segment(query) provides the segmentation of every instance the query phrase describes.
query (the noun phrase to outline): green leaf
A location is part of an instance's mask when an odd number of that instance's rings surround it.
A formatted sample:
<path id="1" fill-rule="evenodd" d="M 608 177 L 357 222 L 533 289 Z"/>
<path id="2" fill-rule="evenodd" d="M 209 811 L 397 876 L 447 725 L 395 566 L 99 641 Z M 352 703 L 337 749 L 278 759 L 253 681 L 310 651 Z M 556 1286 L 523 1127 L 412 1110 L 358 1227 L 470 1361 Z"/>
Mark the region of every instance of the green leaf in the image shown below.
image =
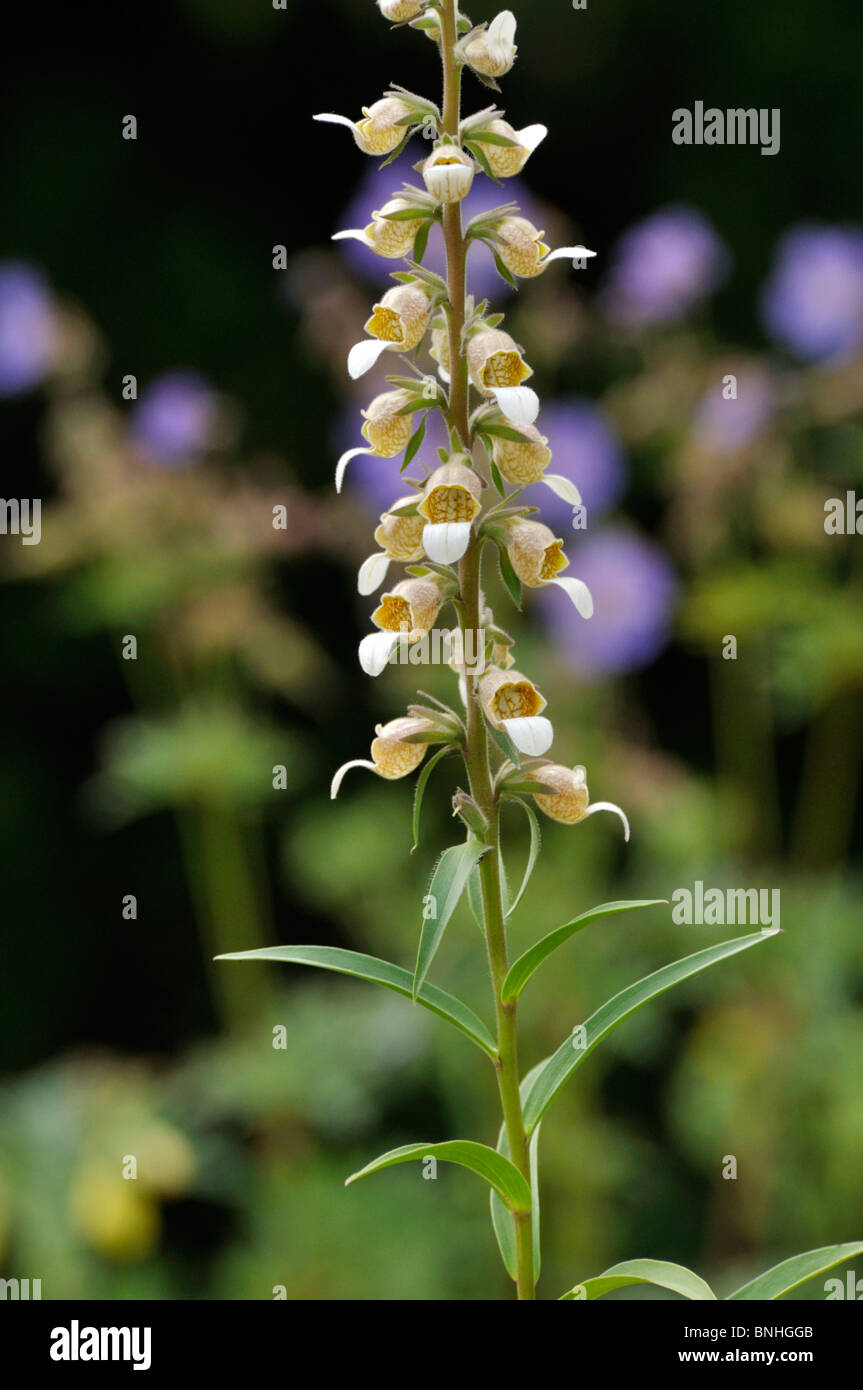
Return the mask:
<path id="1" fill-rule="evenodd" d="M 497 252 L 493 251 L 494 261 L 498 274 L 514 289 L 518 291 L 519 287 L 516 279 L 506 266 Z"/>
<path id="2" fill-rule="evenodd" d="M 491 1218 L 495 1235 L 505 1268 L 514 1282 L 517 1278 L 517 1258 L 515 1221 L 494 1191 L 490 1195 Z M 532 1208 L 532 1233 L 534 1260 L 534 1277 L 538 1280 L 541 1268 L 540 1210 L 538 1168 L 539 1125 L 532 1136 L 530 1147 L 530 1161 Z M 543 1063 L 528 1073 L 520 1084 L 520 1091 L 523 1099 Z M 497 1150 L 506 1157 L 510 1157 L 509 1146 L 504 1125 L 499 1132 Z"/>
<path id="3" fill-rule="evenodd" d="M 521 584 L 517 576 L 504 546 L 498 545 L 498 553 L 500 574 L 509 593 L 516 607 L 520 610 L 522 605 L 521 596 Z"/>
<path id="4" fill-rule="evenodd" d="M 472 1141 L 456 1140 L 430 1144 L 418 1143 L 406 1145 L 383 1154 L 347 1179 L 346 1186 L 361 1178 L 388 1167 L 407 1162 L 431 1157 L 458 1164 L 478 1174 L 497 1192 L 508 1209 L 513 1212 L 528 1213 L 531 1207 L 531 1193 L 526 1181 L 509 1159 L 487 1146 Z"/>
<path id="5" fill-rule="evenodd" d="M 374 957 L 339 948 L 324 946 L 278 946 L 216 956 L 216 960 L 261 960 L 313 966 L 375 983 L 409 999 L 414 999 L 413 977 L 408 970 Z M 452 1024 L 493 1059 L 496 1055 L 496 1045 L 488 1029 L 469 1007 L 453 996 L 431 984 L 425 984 L 414 1001 Z"/>
<path id="6" fill-rule="evenodd" d="M 466 140 L 465 144 L 481 167 L 486 176 L 496 184 L 500 184 L 500 179 L 494 174 L 485 151 L 477 144 L 470 140 Z"/>
<path id="7" fill-rule="evenodd" d="M 507 137 L 491 131 L 487 129 L 479 128 L 470 132 L 470 140 L 506 147 L 516 147 L 518 142 Z"/>
<path id="8" fill-rule="evenodd" d="M 398 158 L 400 154 L 404 151 L 413 133 L 412 127 L 409 127 L 399 144 L 379 166 L 379 170 L 382 170 Z M 415 117 L 412 122 L 416 124 Z"/>
<path id="9" fill-rule="evenodd" d="M 600 1275 L 585 1281 L 563 1295 L 560 1301 L 588 1301 L 597 1299 L 614 1290 L 632 1285 L 647 1284 L 669 1289 L 680 1294 L 687 1299 L 701 1301 L 715 1300 L 716 1296 L 704 1280 L 685 1267 L 668 1262 L 648 1259 L 636 1259 L 614 1265 Z"/>
<path id="10" fill-rule="evenodd" d="M 863 1252 L 863 1242 L 853 1242 L 819 1248 L 791 1257 L 758 1276 L 729 1295 L 728 1300 L 776 1300 L 808 1280 Z"/>
<path id="11" fill-rule="evenodd" d="M 452 746 L 444 746 L 430 759 L 426 763 L 417 781 L 414 800 L 412 827 L 413 841 L 411 853 L 415 851 L 419 843 L 419 835 L 420 817 L 425 790 L 431 774 L 438 762 L 449 753 L 453 751 Z"/>
<path id="12" fill-rule="evenodd" d="M 670 964 L 622 990 L 592 1015 L 584 1025 L 586 1039 L 584 1047 L 575 1049 L 572 1038 L 567 1038 L 558 1050 L 548 1059 L 533 1085 L 525 1103 L 525 1122 L 530 1133 L 569 1077 L 600 1041 L 633 1012 L 677 983 L 721 960 L 745 950 L 778 934 L 779 929 L 752 934 L 718 944 Z"/>
<path id="13" fill-rule="evenodd" d="M 413 254 L 414 260 L 419 264 L 421 264 L 426 251 L 433 221 L 429 220 L 424 222 L 417 232 L 414 243 Z"/>
<path id="14" fill-rule="evenodd" d="M 501 475 L 498 466 L 490 454 L 490 469 L 493 483 L 501 498 L 506 498 L 507 494 L 505 486 Z"/>
<path id="15" fill-rule="evenodd" d="M 512 964 L 502 986 L 502 1001 L 506 1003 L 518 997 L 535 970 L 552 952 L 593 921 L 603 917 L 668 902 L 666 900 L 623 900 L 601 904 L 589 910 L 545 936 L 531 947 Z"/>
<path id="16" fill-rule="evenodd" d="M 469 877 L 467 887 L 467 899 L 472 914 L 480 931 L 484 934 L 483 906 L 481 880 L 478 867 L 474 867 Z"/>
<path id="17" fill-rule="evenodd" d="M 517 797 L 504 795 L 503 799 L 520 806 L 528 818 L 530 831 L 530 845 L 528 861 L 523 879 L 520 887 L 506 914 L 507 918 L 514 912 L 524 893 L 534 870 L 541 847 L 541 832 L 537 817 L 531 808 L 526 802 Z"/>
<path id="18" fill-rule="evenodd" d="M 471 872 L 480 859 L 488 850 L 488 846 L 475 840 L 468 840 L 462 844 L 450 847 L 443 852 L 435 868 L 424 903 L 424 913 L 413 984 L 414 998 L 418 995 L 442 939 L 444 932 L 464 890 Z"/>
<path id="19" fill-rule="evenodd" d="M 484 420 L 481 426 L 481 434 L 495 436 L 513 442 L 530 442 L 529 437 L 510 426 L 493 421 Z"/>
<path id="20" fill-rule="evenodd" d="M 405 450 L 404 459 L 399 472 L 404 472 L 418 452 L 425 438 L 427 416 L 429 412 L 426 412 L 423 416 L 417 429 L 411 438 Z"/>
<path id="21" fill-rule="evenodd" d="M 506 757 L 515 767 L 520 768 L 521 764 L 519 751 L 511 737 L 505 729 L 498 728 L 486 717 L 486 721 L 489 733 L 501 749 Z"/>

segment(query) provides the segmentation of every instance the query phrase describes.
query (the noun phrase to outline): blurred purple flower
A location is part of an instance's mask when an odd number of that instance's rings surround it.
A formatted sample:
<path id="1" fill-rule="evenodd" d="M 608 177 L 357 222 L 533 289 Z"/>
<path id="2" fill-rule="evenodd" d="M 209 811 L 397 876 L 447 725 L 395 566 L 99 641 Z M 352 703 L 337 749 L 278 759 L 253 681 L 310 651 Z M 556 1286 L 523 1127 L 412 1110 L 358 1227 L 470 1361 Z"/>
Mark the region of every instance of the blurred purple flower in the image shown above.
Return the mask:
<path id="1" fill-rule="evenodd" d="M 696 409 L 693 425 L 693 433 L 698 444 L 712 454 L 719 456 L 732 454 L 744 448 L 763 430 L 774 414 L 776 403 L 773 388 L 768 378 L 763 374 L 753 371 L 739 374 L 737 381 L 737 397 L 727 400 L 723 394 L 723 386 L 719 384 L 703 396 Z"/>
<path id="2" fill-rule="evenodd" d="M 641 668 L 654 660 L 667 644 L 677 596 L 677 578 L 663 550 L 624 528 L 610 528 L 580 544 L 571 555 L 570 573 L 586 582 L 594 597 L 595 613 L 589 621 L 579 617 L 567 596 L 553 585 L 538 592 L 541 613 L 565 662 L 590 679 Z"/>
<path id="3" fill-rule="evenodd" d="M 368 169 L 340 218 L 339 229 L 364 228 L 371 221 L 371 212 L 381 207 L 407 183 L 422 188 L 422 178 L 414 170 L 415 154 L 405 154 L 382 170 L 376 165 Z M 524 184 L 518 179 L 507 179 L 501 187 L 486 178 L 477 178 L 463 204 L 465 220 L 511 201 L 519 201 L 524 216 L 542 226 L 541 215 Z M 493 296 L 499 298 L 513 291 L 497 274 L 491 253 L 483 243 L 473 243 L 468 254 L 468 280 L 471 291 L 477 300 Z M 382 259 L 358 241 L 350 239 L 337 243 L 340 251 L 351 265 L 368 280 L 379 284 L 388 267 L 393 270 L 402 268 L 401 262 Z M 434 225 L 423 263 L 435 273 L 444 274 L 446 269 L 442 233 L 439 225 Z"/>
<path id="4" fill-rule="evenodd" d="M 37 271 L 22 263 L 7 262 L 0 264 L 0 396 L 7 397 L 30 390 L 41 381 L 49 369 L 56 350 L 57 328 L 53 303 L 47 284 Z"/>
<path id="5" fill-rule="evenodd" d="M 761 293 L 760 306 L 762 321 L 768 333 L 775 341 L 805 359 L 823 361 L 847 357 L 858 349 L 863 341 L 863 230 L 841 229 L 818 224 L 802 224 L 788 231 L 779 242 L 771 273 Z"/>
<path id="6" fill-rule="evenodd" d="M 679 317 L 717 288 L 727 274 L 730 258 L 726 247 L 707 220 L 694 209 L 683 205 L 673 205 L 661 210 L 627 230 L 615 246 L 608 277 L 602 296 L 608 317 L 617 323 L 638 325 L 670 320 Z"/>
<path id="7" fill-rule="evenodd" d="M 159 465 L 172 466 L 187 462 L 206 451 L 212 444 L 218 409 L 217 399 L 206 380 L 198 373 L 188 370 L 175 370 L 158 377 L 145 388 L 132 416 L 132 434 L 135 441 L 150 458 Z"/>
<path id="8" fill-rule="evenodd" d="M 569 397 L 544 404 L 538 422 L 541 433 L 548 438 L 553 457 L 547 471 L 570 478 L 580 492 L 590 520 L 605 513 L 617 502 L 626 488 L 627 472 L 622 446 L 607 416 L 601 408 L 587 398 Z M 572 507 L 541 484 L 535 484 L 525 489 L 518 501 L 539 507 L 544 521 L 556 531 L 566 533 L 572 523 Z"/>

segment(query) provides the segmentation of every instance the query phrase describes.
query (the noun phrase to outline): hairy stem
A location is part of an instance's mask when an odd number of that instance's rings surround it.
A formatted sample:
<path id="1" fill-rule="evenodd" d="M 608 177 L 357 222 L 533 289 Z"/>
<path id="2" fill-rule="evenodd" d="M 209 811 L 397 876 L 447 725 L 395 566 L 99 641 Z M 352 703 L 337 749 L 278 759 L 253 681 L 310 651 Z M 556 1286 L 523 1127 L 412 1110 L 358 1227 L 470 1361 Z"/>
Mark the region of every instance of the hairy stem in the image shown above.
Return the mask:
<path id="1" fill-rule="evenodd" d="M 484 926 L 496 1012 L 498 1054 L 495 1067 L 511 1160 L 530 1183 L 530 1159 L 520 1097 L 515 1003 L 502 1004 L 501 993 L 508 966 L 505 920 L 501 887 L 499 809 L 492 785 L 487 732 L 477 693 L 475 677 L 466 677 L 467 733 L 465 752 L 471 795 L 486 817 L 489 828 L 485 839 L 490 850 L 480 862 Z M 449 349 L 451 373 L 449 423 L 467 453 L 471 452 L 468 404 L 469 377 L 462 341 L 466 302 L 466 250 L 459 202 L 444 205 L 443 226 L 447 262 Z M 457 37 L 457 0 L 444 0 L 441 18 L 444 88 L 443 121 L 445 133 L 459 137 L 461 69 L 454 54 Z M 475 534 L 460 564 L 460 594 L 459 619 L 464 636 L 481 631 L 481 542 Z M 520 1301 L 536 1298 L 531 1215 L 516 1218 L 517 1291 Z"/>

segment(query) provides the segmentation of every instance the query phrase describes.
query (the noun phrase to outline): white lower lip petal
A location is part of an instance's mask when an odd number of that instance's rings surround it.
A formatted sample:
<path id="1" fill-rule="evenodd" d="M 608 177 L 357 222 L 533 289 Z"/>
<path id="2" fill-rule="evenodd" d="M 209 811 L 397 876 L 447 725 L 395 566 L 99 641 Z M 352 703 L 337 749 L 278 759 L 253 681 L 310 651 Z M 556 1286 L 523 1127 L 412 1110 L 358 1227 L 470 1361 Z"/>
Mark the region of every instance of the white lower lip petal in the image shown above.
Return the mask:
<path id="1" fill-rule="evenodd" d="M 467 522 L 429 524 L 423 528 L 423 547 L 429 559 L 442 564 L 451 564 L 461 559 L 469 545 L 471 532 L 471 523 Z"/>
<path id="2" fill-rule="evenodd" d="M 550 721 L 543 716 L 533 716 L 531 717 L 508 719 L 503 721 L 503 726 L 515 745 L 518 751 L 528 756 L 541 756 L 551 747 L 553 740 L 553 727 Z"/>

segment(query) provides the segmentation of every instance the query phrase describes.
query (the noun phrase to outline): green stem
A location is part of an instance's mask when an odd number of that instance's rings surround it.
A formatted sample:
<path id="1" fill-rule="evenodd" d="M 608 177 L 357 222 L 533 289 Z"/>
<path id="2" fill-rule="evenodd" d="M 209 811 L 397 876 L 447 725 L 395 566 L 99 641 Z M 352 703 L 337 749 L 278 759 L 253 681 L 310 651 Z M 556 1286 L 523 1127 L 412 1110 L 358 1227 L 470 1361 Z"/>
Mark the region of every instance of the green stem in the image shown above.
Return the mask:
<path id="1" fill-rule="evenodd" d="M 465 755 L 471 795 L 485 816 L 489 827 L 485 838 L 489 851 L 480 862 L 484 928 L 494 997 L 497 1031 L 496 1073 L 511 1161 L 530 1183 L 529 1141 L 526 1133 L 520 1095 L 515 1002 L 504 1005 L 500 996 L 508 967 L 505 921 L 501 889 L 499 809 L 492 784 L 487 733 L 474 677 L 466 677 L 467 733 Z M 468 454 L 471 450 L 469 419 L 469 377 L 461 340 L 466 308 L 466 250 L 459 202 L 444 206 L 443 227 L 447 259 L 448 309 L 451 384 L 448 421 Z M 441 18 L 444 83 L 443 129 L 457 139 L 460 119 L 461 68 L 454 55 L 457 36 L 457 0 L 444 0 Z M 475 534 L 460 564 L 460 588 L 459 621 L 464 634 L 481 631 L 480 561 L 481 543 Z M 530 1214 L 516 1219 L 517 1291 L 519 1300 L 535 1299 L 532 1223 Z"/>

